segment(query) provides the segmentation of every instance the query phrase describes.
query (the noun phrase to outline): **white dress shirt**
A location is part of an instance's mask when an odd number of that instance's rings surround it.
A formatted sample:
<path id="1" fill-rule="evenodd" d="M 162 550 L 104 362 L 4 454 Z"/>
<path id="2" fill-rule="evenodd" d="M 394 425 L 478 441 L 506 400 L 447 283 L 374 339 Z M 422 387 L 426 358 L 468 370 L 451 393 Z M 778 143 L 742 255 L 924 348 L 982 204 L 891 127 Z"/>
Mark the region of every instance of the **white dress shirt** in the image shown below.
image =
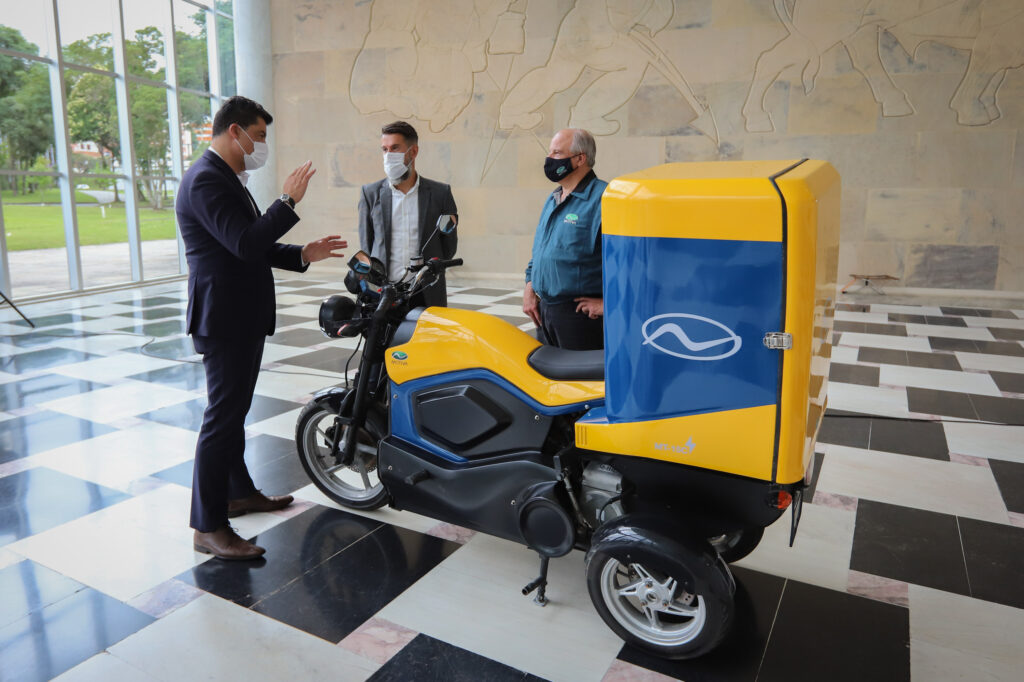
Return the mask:
<path id="1" fill-rule="evenodd" d="M 419 178 L 418 174 L 415 184 L 407 193 L 403 193 L 392 184 L 391 188 L 392 192 L 391 234 L 388 252 L 388 271 L 390 280 L 397 281 L 404 275 L 411 258 L 420 256 L 420 250 L 418 196 Z"/>

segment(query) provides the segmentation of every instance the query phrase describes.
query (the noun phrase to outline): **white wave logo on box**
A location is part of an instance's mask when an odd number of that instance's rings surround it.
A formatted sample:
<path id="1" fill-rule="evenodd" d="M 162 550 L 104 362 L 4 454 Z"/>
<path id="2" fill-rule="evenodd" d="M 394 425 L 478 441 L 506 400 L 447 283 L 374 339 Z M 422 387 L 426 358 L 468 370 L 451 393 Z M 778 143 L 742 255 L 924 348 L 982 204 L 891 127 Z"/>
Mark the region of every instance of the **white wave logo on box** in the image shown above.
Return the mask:
<path id="1" fill-rule="evenodd" d="M 641 330 L 644 338 L 643 345 L 649 345 L 662 352 L 678 358 L 700 361 L 712 361 L 725 359 L 739 352 L 743 340 L 727 326 L 715 320 L 698 315 L 683 313 L 669 313 L 653 316 L 645 321 Z M 677 340 L 679 345 L 687 352 L 682 352 L 678 349 L 668 348 L 664 345 L 666 336 Z M 693 341 L 687 333 L 686 329 L 699 338 L 707 337 L 709 326 L 714 336 L 707 341 Z M 697 353 L 710 352 L 713 348 L 717 354 L 711 355 Z"/>

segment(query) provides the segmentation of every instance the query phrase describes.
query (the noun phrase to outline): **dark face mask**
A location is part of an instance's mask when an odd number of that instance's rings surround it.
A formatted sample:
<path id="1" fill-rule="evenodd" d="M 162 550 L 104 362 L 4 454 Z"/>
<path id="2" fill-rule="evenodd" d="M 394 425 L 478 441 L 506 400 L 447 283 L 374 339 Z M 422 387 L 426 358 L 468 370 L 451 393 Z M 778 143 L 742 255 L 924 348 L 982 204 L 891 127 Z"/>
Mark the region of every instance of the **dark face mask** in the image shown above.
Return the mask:
<path id="1" fill-rule="evenodd" d="M 568 175 L 574 170 L 571 161 L 572 157 L 559 159 L 547 157 L 544 163 L 544 172 L 547 178 L 553 182 L 558 182 Z"/>

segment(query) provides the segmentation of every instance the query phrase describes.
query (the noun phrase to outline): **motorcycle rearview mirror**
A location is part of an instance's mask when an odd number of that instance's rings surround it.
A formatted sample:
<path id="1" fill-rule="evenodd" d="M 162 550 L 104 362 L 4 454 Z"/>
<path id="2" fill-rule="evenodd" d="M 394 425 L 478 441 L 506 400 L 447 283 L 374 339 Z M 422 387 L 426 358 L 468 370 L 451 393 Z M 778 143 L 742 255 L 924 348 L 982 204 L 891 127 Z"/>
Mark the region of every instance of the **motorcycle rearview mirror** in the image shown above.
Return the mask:
<path id="1" fill-rule="evenodd" d="M 371 269 L 371 257 L 364 251 L 360 250 L 353 255 L 348 264 L 351 270 L 361 275 L 364 275 L 369 273 Z"/>
<path id="2" fill-rule="evenodd" d="M 441 214 L 437 221 L 434 230 L 424 243 L 421 249 L 421 257 L 426 261 L 426 248 L 430 241 L 439 233 L 448 235 L 453 232 L 458 222 L 458 216 L 454 214 Z"/>

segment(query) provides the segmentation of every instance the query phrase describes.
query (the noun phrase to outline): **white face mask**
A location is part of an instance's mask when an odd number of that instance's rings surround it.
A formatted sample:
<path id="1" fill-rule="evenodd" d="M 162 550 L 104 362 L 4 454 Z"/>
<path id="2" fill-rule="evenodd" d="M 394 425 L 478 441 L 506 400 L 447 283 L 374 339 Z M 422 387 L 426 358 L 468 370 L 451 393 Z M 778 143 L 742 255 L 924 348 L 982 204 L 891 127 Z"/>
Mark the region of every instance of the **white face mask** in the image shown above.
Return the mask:
<path id="1" fill-rule="evenodd" d="M 253 143 L 254 147 L 252 154 L 247 153 L 237 139 L 235 141 L 243 152 L 243 157 L 245 170 L 250 171 L 256 170 L 264 166 L 269 156 L 269 146 L 264 142 L 259 142 L 255 141 L 242 129 L 243 134 Z"/>
<path id="2" fill-rule="evenodd" d="M 393 184 L 399 182 L 404 175 L 408 172 L 409 168 L 405 161 L 405 153 L 401 152 L 385 152 L 383 162 L 386 175 Z"/>

